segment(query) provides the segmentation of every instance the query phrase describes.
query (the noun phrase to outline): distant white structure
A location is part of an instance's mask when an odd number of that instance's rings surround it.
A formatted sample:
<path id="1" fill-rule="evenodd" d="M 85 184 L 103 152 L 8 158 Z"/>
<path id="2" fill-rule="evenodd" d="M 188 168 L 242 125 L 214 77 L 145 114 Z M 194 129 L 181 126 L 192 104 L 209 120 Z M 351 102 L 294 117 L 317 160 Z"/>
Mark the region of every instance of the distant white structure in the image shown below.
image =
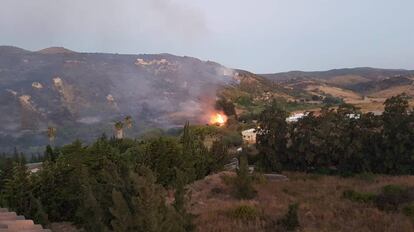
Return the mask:
<path id="1" fill-rule="evenodd" d="M 42 89 L 43 87 L 41 83 L 37 82 L 33 82 L 32 85 L 32 87 L 38 89 Z"/>
<path id="2" fill-rule="evenodd" d="M 356 114 L 350 113 L 352 114 L 347 114 L 346 116 L 351 119 L 360 119 L 361 115 L 360 114 Z"/>
<path id="3" fill-rule="evenodd" d="M 53 77 L 53 82 L 56 88 L 62 88 L 63 86 L 63 80 L 59 77 L 55 77 L 54 79 Z"/>
<path id="4" fill-rule="evenodd" d="M 256 142 L 256 134 L 257 136 L 256 130 L 257 129 L 254 128 L 250 129 L 242 131 L 242 135 L 243 139 L 246 144 L 255 144 Z"/>
<path id="5" fill-rule="evenodd" d="M 308 115 L 310 113 L 306 112 L 304 113 L 296 113 L 292 115 L 287 118 L 286 117 L 286 122 L 292 123 L 290 122 L 296 122 L 300 119 Z"/>
<path id="6" fill-rule="evenodd" d="M 41 167 L 42 169 L 42 164 L 44 163 L 40 162 L 38 163 L 30 163 L 26 164 L 26 166 L 29 172 L 31 173 L 35 173 L 39 171 L 40 171 Z"/>

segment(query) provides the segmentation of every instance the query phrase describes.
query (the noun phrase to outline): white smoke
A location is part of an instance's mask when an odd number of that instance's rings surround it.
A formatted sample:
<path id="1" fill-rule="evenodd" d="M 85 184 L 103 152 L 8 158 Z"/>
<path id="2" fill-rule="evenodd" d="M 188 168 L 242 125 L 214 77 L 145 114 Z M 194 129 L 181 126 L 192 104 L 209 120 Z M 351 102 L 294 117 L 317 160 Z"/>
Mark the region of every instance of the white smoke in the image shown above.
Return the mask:
<path id="1" fill-rule="evenodd" d="M 204 16 L 200 11 L 172 0 L 69 0 L 37 0 L 33 1 L 23 0 L 2 0 L 0 4 L 0 29 L 2 33 L 0 44 L 6 44 L 20 46 L 31 49 L 38 49 L 51 46 L 77 43 L 81 47 L 88 49 L 112 49 L 120 53 L 118 48 L 126 43 L 152 45 L 186 44 L 198 38 L 202 38 L 208 31 Z"/>

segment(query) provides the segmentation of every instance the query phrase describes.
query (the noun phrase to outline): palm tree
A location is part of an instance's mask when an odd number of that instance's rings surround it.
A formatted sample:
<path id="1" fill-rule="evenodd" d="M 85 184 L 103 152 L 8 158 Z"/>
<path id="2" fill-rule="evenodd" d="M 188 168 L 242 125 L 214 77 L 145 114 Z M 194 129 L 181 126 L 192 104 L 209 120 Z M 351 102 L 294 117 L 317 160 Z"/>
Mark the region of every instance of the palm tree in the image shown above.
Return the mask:
<path id="1" fill-rule="evenodd" d="M 133 125 L 133 121 L 131 115 L 130 117 L 129 115 L 124 118 L 124 123 L 128 129 L 131 129 Z"/>
<path id="2" fill-rule="evenodd" d="M 56 135 L 56 128 L 49 126 L 47 132 L 47 133 L 49 140 L 50 144 L 52 144 L 55 139 Z"/>
<path id="3" fill-rule="evenodd" d="M 124 123 L 121 121 L 119 121 L 114 124 L 115 133 L 116 131 L 115 137 L 118 139 L 122 139 L 123 137 L 123 133 Z"/>
<path id="4" fill-rule="evenodd" d="M 129 115 L 125 117 L 124 121 L 128 129 L 131 129 L 133 125 L 133 121 L 131 115 L 130 117 Z"/>

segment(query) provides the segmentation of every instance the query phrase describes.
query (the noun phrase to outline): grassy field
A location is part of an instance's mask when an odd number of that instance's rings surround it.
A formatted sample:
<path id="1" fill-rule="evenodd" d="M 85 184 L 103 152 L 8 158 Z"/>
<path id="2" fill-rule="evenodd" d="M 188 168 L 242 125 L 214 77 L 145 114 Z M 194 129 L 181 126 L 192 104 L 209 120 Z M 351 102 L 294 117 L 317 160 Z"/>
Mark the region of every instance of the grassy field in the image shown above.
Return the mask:
<path id="1" fill-rule="evenodd" d="M 375 176 L 369 175 L 347 178 L 298 173 L 284 173 L 291 180 L 274 182 L 265 181 L 255 185 L 258 194 L 254 199 L 246 201 L 238 200 L 232 197 L 230 188 L 225 182 L 225 176 L 235 175 L 229 171 L 210 176 L 191 185 L 191 212 L 198 215 L 196 221 L 199 232 L 216 231 L 276 231 L 275 221 L 285 215 L 290 204 L 299 203 L 299 214 L 300 227 L 298 231 L 316 232 L 323 231 L 330 232 L 335 231 L 352 232 L 361 231 L 390 232 L 388 231 L 403 232 L 414 231 L 414 221 L 399 211 L 391 212 L 381 211 L 372 204 L 368 203 L 357 203 L 343 198 L 343 192 L 347 190 L 354 190 L 360 192 L 368 192 L 377 193 L 386 185 L 414 186 L 414 176 Z"/>

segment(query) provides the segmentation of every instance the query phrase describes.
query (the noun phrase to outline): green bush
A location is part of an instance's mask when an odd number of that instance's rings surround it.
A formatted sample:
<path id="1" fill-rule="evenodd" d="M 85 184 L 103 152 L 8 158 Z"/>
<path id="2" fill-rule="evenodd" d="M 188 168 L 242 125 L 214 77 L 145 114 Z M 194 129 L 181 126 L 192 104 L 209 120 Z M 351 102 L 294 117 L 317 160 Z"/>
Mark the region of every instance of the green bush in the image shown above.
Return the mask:
<path id="1" fill-rule="evenodd" d="M 399 195 L 403 194 L 406 188 L 402 186 L 396 185 L 387 185 L 382 188 L 382 190 L 383 194 L 392 195 Z"/>
<path id="2" fill-rule="evenodd" d="M 240 133 L 236 131 L 225 131 L 225 132 L 222 137 L 222 142 L 227 145 L 236 146 L 240 146 L 243 142 L 243 141 L 242 137 Z"/>
<path id="3" fill-rule="evenodd" d="M 266 184 L 268 181 L 265 175 L 264 177 L 264 174 L 259 172 L 258 172 L 254 172 L 256 173 L 253 173 L 252 177 L 252 181 L 256 184 Z"/>
<path id="4" fill-rule="evenodd" d="M 376 175 L 370 172 L 365 172 L 361 173 L 357 175 L 356 174 L 356 178 L 357 178 L 364 181 L 370 182 L 374 182 L 376 177 Z"/>
<path id="5" fill-rule="evenodd" d="M 242 106 L 249 106 L 253 104 L 251 96 L 247 95 L 243 95 L 245 96 L 240 96 L 236 101 L 236 103 Z"/>
<path id="6" fill-rule="evenodd" d="M 299 204 L 297 203 L 295 204 L 293 204 L 289 205 L 288 211 L 285 216 L 278 220 L 277 223 L 280 228 L 284 231 L 294 231 L 300 226 L 298 214 Z"/>
<path id="7" fill-rule="evenodd" d="M 414 202 L 411 203 L 403 208 L 403 212 L 405 216 L 406 215 L 408 217 L 414 222 Z"/>
<path id="8" fill-rule="evenodd" d="M 359 192 L 352 190 L 347 190 L 342 193 L 343 198 L 350 200 L 354 202 L 365 203 L 371 203 L 375 201 L 376 199 L 376 195 L 372 193 L 365 193 Z"/>
<path id="9" fill-rule="evenodd" d="M 375 202 L 377 207 L 382 210 L 390 211 L 394 211 L 399 209 L 401 205 L 408 203 L 414 200 L 414 188 L 408 188 L 403 186 L 395 185 L 388 185 L 383 187 L 382 191 L 377 197 Z"/>
<path id="10" fill-rule="evenodd" d="M 228 211 L 227 214 L 229 217 L 234 219 L 241 220 L 253 220 L 259 217 L 260 216 L 259 212 L 254 206 L 246 205 L 240 205 L 235 208 Z"/>

